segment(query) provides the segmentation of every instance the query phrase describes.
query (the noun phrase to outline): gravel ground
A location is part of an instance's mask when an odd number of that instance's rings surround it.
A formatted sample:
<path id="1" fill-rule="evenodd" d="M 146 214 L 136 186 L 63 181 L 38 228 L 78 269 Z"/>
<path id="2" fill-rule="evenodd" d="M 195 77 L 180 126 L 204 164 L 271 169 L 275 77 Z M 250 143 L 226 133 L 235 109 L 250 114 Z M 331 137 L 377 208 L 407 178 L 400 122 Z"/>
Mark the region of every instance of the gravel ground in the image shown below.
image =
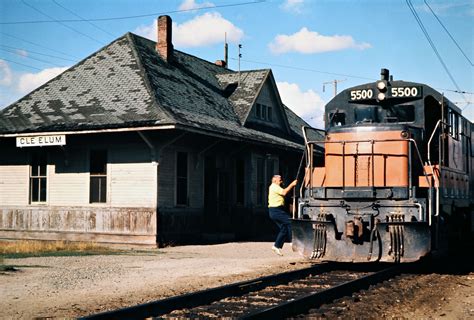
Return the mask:
<path id="1" fill-rule="evenodd" d="M 283 257 L 275 255 L 270 249 L 272 244 L 268 242 L 234 243 L 204 246 L 187 246 L 141 251 L 131 251 L 127 254 L 73 257 L 51 257 L 16 259 L 6 259 L 6 264 L 18 266 L 19 271 L 0 273 L 0 319 L 59 318 L 69 318 L 145 302 L 183 293 L 217 286 L 283 271 L 305 268 L 310 264 L 291 251 L 290 246 L 285 244 Z M 460 319 L 474 319 L 474 273 L 470 264 L 460 272 L 447 270 L 415 275 L 405 275 L 321 308 L 313 316 L 332 319 L 355 318 Z"/>
<path id="2" fill-rule="evenodd" d="M 50 257 L 15 259 L 6 259 L 5 264 L 18 266 L 19 271 L 0 274 L 0 307 L 2 318 L 9 319 L 44 317 L 74 317 L 140 303 L 191 291 L 204 289 L 273 273 L 307 267 L 308 263 L 302 260 L 297 254 L 292 252 L 288 244 L 283 247 L 284 257 L 276 256 L 271 250 L 272 242 L 234 243 L 204 246 L 185 246 L 134 252 L 123 255 L 110 255 L 71 257 Z"/>

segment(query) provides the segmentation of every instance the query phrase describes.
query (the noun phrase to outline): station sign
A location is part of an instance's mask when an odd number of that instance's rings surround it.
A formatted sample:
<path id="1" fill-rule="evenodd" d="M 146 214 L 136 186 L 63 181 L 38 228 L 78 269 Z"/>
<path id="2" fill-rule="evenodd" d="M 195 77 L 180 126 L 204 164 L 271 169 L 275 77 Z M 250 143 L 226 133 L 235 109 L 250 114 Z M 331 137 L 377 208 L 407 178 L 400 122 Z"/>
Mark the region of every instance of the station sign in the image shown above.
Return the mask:
<path id="1" fill-rule="evenodd" d="M 22 147 L 27 147 L 50 146 L 59 146 L 66 145 L 66 135 L 36 135 L 34 136 L 24 136 L 16 138 L 16 146 L 21 148 Z"/>

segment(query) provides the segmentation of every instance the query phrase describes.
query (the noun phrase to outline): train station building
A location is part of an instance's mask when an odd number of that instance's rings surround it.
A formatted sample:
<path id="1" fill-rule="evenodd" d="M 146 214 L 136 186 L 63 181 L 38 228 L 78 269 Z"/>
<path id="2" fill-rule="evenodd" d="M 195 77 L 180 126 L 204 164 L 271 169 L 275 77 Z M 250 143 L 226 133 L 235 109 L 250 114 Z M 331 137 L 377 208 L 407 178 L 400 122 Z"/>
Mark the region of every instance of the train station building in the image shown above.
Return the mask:
<path id="1" fill-rule="evenodd" d="M 154 245 L 181 242 L 195 243 L 207 240 L 239 240 L 258 236 L 273 227 L 266 210 L 266 192 L 272 175 L 279 172 L 287 181 L 294 178 L 303 152 L 302 126 L 307 124 L 282 103 L 271 70 L 253 70 L 238 72 L 228 69 L 223 61 L 212 63 L 174 49 L 171 40 L 171 19 L 165 15 L 158 19 L 158 43 L 128 32 L 0 112 L 0 238 L 87 241 Z"/>

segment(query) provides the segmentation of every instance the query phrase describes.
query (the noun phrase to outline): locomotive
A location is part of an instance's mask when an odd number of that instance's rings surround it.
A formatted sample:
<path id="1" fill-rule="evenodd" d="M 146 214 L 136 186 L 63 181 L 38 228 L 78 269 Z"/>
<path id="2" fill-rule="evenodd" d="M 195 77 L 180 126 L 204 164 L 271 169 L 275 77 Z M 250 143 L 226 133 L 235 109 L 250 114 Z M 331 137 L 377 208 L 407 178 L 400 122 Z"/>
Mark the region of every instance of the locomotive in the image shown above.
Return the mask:
<path id="1" fill-rule="evenodd" d="M 381 69 L 381 80 L 347 89 L 336 95 L 325 107 L 325 131 L 324 140 L 309 140 L 308 128 L 304 127 L 306 168 L 297 207 L 292 220 L 293 250 L 307 258 L 325 261 L 356 262 L 393 262 L 400 263 L 416 261 L 434 251 L 442 252 L 455 240 L 465 236 L 471 241 L 473 226 L 474 204 L 474 125 L 462 116 L 460 108 L 426 84 L 394 80 L 387 69 Z M 324 158 L 315 152 L 324 148 Z"/>

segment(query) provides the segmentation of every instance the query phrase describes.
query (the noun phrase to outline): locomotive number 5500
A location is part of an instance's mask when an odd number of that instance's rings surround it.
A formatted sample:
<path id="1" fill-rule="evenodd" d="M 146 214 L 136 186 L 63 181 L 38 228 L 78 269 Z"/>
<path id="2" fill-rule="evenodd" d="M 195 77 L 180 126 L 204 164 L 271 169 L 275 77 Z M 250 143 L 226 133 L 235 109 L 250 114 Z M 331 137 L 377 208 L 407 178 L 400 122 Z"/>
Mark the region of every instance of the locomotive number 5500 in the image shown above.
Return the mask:
<path id="1" fill-rule="evenodd" d="M 415 87 L 399 87 L 395 88 L 391 88 L 391 96 L 394 97 L 416 97 L 418 94 L 418 89 Z"/>

